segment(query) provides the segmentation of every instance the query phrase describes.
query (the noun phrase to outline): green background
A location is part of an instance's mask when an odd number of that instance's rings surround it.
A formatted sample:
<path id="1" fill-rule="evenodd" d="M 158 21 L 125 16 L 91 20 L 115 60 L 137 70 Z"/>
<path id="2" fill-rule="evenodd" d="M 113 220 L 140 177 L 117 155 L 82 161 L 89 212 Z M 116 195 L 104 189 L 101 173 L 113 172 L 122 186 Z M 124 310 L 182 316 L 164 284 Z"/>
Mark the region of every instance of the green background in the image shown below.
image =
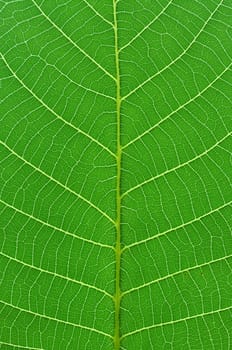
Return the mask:
<path id="1" fill-rule="evenodd" d="M 89 350 L 113 350 L 115 274 L 116 206 L 116 159 L 117 143 L 115 42 L 113 0 L 46 0 L 1 1 L 1 51 L 0 206 L 1 282 L 0 349 Z M 121 173 L 121 285 L 122 295 L 120 316 L 121 350 L 202 350 L 230 350 L 232 345 L 231 267 L 232 247 L 231 222 L 231 137 L 232 84 L 231 65 L 232 50 L 231 37 L 232 7 L 231 0 L 171 0 L 117 0 L 117 15 L 121 92 L 121 138 L 122 150 Z"/>

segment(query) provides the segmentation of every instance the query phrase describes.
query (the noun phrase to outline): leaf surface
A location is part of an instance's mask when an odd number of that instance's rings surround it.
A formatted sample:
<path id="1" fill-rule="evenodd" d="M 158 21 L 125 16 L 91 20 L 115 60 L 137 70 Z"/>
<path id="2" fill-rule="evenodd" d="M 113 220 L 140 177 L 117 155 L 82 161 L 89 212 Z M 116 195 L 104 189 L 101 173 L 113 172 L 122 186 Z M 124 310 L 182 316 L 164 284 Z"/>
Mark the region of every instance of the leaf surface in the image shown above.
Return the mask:
<path id="1" fill-rule="evenodd" d="M 69 350 L 106 350 L 231 349 L 232 307 L 231 259 L 232 255 L 231 214 L 231 56 L 231 29 L 232 9 L 230 0 L 138 0 L 126 1 L 88 0 L 70 1 L 17 0 L 1 2 L 1 110 L 0 153 L 1 175 L 0 180 L 1 284 L 0 349 Z"/>

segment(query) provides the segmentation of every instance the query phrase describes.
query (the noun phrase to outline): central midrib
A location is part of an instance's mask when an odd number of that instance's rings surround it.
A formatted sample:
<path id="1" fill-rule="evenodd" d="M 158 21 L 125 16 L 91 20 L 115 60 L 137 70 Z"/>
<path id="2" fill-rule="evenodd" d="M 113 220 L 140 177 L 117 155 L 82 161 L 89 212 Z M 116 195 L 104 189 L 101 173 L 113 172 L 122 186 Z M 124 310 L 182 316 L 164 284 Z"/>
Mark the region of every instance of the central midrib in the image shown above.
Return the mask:
<path id="1" fill-rule="evenodd" d="M 114 25 L 115 53 L 116 77 L 116 103 L 117 125 L 117 152 L 116 156 L 117 162 L 117 169 L 116 192 L 116 235 L 115 256 L 116 264 L 115 287 L 115 294 L 114 298 L 115 306 L 115 316 L 114 349 L 119 350 L 120 348 L 120 303 L 121 299 L 120 278 L 121 251 L 121 156 L 122 152 L 121 143 L 121 124 L 120 117 L 121 103 L 120 80 L 119 54 L 118 45 L 118 38 L 117 15 L 117 0 L 113 0 Z"/>

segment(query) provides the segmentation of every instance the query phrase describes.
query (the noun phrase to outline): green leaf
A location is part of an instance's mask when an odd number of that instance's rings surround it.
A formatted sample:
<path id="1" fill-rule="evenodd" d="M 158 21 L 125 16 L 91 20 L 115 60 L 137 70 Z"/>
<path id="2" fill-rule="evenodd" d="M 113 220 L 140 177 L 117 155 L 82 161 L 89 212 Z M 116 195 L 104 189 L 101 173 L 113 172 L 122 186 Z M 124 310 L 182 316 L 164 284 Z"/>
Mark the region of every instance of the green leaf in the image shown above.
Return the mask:
<path id="1" fill-rule="evenodd" d="M 231 258 L 232 254 L 231 215 L 231 110 L 232 93 L 231 59 L 232 55 L 231 34 L 232 7 L 230 0 L 56 0 L 15 0 L 1 2 L 1 111 L 0 152 L 1 156 L 0 199 L 1 260 L 0 325 L 1 349 L 86 350 L 169 350 L 231 349 L 232 309 Z"/>

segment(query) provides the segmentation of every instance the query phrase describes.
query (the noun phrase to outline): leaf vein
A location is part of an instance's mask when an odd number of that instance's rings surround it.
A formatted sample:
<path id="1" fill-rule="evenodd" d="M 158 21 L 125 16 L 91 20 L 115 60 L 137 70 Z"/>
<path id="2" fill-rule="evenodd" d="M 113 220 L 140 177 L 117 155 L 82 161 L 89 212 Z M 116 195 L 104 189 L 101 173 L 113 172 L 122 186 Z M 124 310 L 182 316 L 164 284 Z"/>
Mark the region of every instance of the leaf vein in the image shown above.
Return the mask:
<path id="1" fill-rule="evenodd" d="M 108 20 L 103 16 L 90 4 L 85 0 L 83 0 L 90 9 L 98 16 L 104 21 L 110 25 L 112 27 L 113 27 L 113 23 Z"/>
<path id="2" fill-rule="evenodd" d="M 221 309 L 214 310 L 207 312 L 203 312 L 203 313 L 190 316 L 176 320 L 174 320 L 157 324 L 152 325 L 135 330 L 125 334 L 120 338 L 123 339 L 134 334 L 147 330 L 153 329 L 158 327 L 162 327 L 168 325 L 172 325 L 177 323 L 190 321 L 190 320 L 202 317 L 213 315 L 213 314 L 222 312 L 227 311 L 232 309 L 232 306 L 228 306 L 230 307 L 221 308 Z"/>
<path id="3" fill-rule="evenodd" d="M 72 323 L 73 322 L 66 321 L 42 314 L 25 309 L 15 305 L 2 300 L 0 300 L 0 303 L 13 308 L 19 311 L 19 312 L 23 312 L 28 313 L 36 317 L 39 317 L 47 319 L 50 321 L 54 321 L 58 323 L 60 323 L 71 326 L 77 328 L 85 329 L 86 330 L 97 333 L 106 337 L 113 338 L 112 335 L 109 334 L 97 329 L 85 326 L 80 324 Z"/>
<path id="4" fill-rule="evenodd" d="M 0 203 L 1 203 L 19 213 L 23 215 L 28 217 L 28 218 L 33 220 L 54 230 L 59 231 L 76 239 L 78 239 L 87 243 L 88 243 L 99 246 L 103 248 L 113 249 L 114 251 L 114 247 L 109 245 L 94 241 L 80 236 L 65 230 L 61 228 L 57 227 L 34 216 L 21 210 L 10 204 L 0 199 Z"/>
<path id="5" fill-rule="evenodd" d="M 222 205 L 204 214 L 189 221 L 175 227 L 170 228 L 170 229 L 157 234 L 147 238 L 140 241 L 135 242 L 126 246 L 121 250 L 124 251 L 138 245 L 149 242 L 150 241 L 156 239 L 160 237 L 176 230 L 181 229 L 198 221 L 214 213 L 219 211 L 224 208 L 232 204 L 232 201 L 229 201 L 229 202 Z"/>
<path id="6" fill-rule="evenodd" d="M 108 76 L 115 81 L 116 81 L 116 78 L 103 67 L 93 58 L 84 50 L 71 39 L 68 35 L 64 33 L 62 29 L 57 26 L 44 12 L 40 6 L 35 2 L 37 1 L 32 0 L 32 1 L 37 8 L 44 17 L 50 22 L 52 26 L 58 30 L 71 44 L 75 47 L 86 57 L 91 61 Z"/>
<path id="7" fill-rule="evenodd" d="M 214 80 L 196 95 L 187 101 L 182 105 L 181 105 L 175 110 L 162 119 L 157 123 L 132 140 L 122 147 L 122 149 L 124 149 L 128 147 L 130 145 L 139 140 L 144 136 L 149 133 L 168 119 L 174 114 L 176 113 L 194 101 L 199 97 L 201 97 L 203 93 L 205 93 L 208 89 L 212 87 L 213 89 L 213 84 L 219 80 L 230 68 L 232 64 L 231 62 Z"/>
<path id="8" fill-rule="evenodd" d="M 45 273 L 55 277 L 57 277 L 73 283 L 75 283 L 84 287 L 92 289 L 101 293 L 104 294 L 112 299 L 113 299 L 113 296 L 106 291 L 93 285 L 91 285 L 82 281 L 77 280 L 69 277 L 68 276 L 64 276 L 55 272 L 50 271 L 27 263 L 23 261 L 8 255 L 2 252 L 0 252 L 0 256 L 1 255 L 5 257 L 22 265 L 38 271 L 42 273 Z"/>
<path id="9" fill-rule="evenodd" d="M 133 191 L 140 188 L 145 185 L 155 180 L 164 176 L 185 166 L 190 164 L 198 159 L 199 159 L 206 155 L 219 145 L 230 136 L 231 136 L 231 132 L 229 133 L 209 148 L 204 151 L 193 158 L 181 164 L 177 165 L 177 166 L 167 170 L 162 173 L 152 177 L 146 180 L 131 188 L 122 194 L 122 198 L 124 197 Z"/>
<path id="10" fill-rule="evenodd" d="M 50 112 L 65 124 L 72 128 L 78 132 L 85 136 L 98 145 L 105 150 L 115 158 L 116 157 L 114 153 L 111 150 L 94 138 L 89 134 L 75 126 L 71 123 L 67 121 L 62 117 L 59 115 L 51 108 L 39 97 L 28 87 L 25 84 L 16 74 L 9 65 L 4 56 L 1 53 L 1 56 L 5 64 L 8 68 L 12 74 L 21 85 L 46 109 Z"/>
<path id="11" fill-rule="evenodd" d="M 126 44 L 122 47 L 120 48 L 119 52 L 120 52 L 130 45 L 133 41 L 134 41 L 156 21 L 166 10 L 170 5 L 171 4 L 173 3 L 173 0 L 170 0 L 167 4 L 158 15 L 154 18 L 139 32 Z"/>
<path id="12" fill-rule="evenodd" d="M 198 269 L 221 261 L 226 260 L 232 257 L 232 255 L 228 255 L 220 258 L 209 261 L 198 265 L 192 266 L 188 268 L 181 270 L 178 271 L 156 279 L 157 280 L 150 281 L 148 282 L 123 292 L 122 295 L 123 296 L 124 296 L 130 293 L 141 289 L 152 285 L 156 283 L 158 283 L 162 281 L 170 278 L 175 277 L 183 273 L 190 272 L 190 271 Z"/>
<path id="13" fill-rule="evenodd" d="M 1 345 L 5 346 L 3 345 L 14 347 L 16 347 L 20 349 L 24 349 L 35 350 L 46 350 L 42 348 L 39 348 L 31 347 L 24 345 L 20 345 L 11 343 L 5 342 L 0 341 L 0 345 Z"/>
<path id="14" fill-rule="evenodd" d="M 200 35 L 203 31 L 218 9 L 221 5 L 223 1 L 223 0 L 220 1 L 220 2 L 215 9 L 210 15 L 208 19 L 204 23 L 204 24 L 200 30 L 187 47 L 184 51 L 166 66 L 159 71 L 154 74 L 128 93 L 128 94 L 122 97 L 122 100 L 125 100 L 130 96 L 135 93 L 135 92 L 146 84 L 154 78 L 159 75 L 164 71 L 170 67 L 175 63 L 182 57 L 186 54 L 186 53 L 192 46 L 196 41 L 196 40 Z"/>
<path id="15" fill-rule="evenodd" d="M 79 194 L 60 182 L 49 175 L 42 170 L 31 163 L 18 154 L 4 142 L 0 141 L 0 145 L 1 144 L 7 149 L 15 156 L 19 159 L 23 161 L 23 162 L 31 167 L 43 175 L 51 181 L 54 182 L 63 188 L 67 191 L 71 193 L 82 200 L 82 201 L 86 202 L 89 206 L 93 208 L 97 211 L 103 216 L 109 220 L 109 221 L 115 225 L 115 221 L 107 214 L 99 208 L 93 203 L 84 197 L 80 194 Z"/>

